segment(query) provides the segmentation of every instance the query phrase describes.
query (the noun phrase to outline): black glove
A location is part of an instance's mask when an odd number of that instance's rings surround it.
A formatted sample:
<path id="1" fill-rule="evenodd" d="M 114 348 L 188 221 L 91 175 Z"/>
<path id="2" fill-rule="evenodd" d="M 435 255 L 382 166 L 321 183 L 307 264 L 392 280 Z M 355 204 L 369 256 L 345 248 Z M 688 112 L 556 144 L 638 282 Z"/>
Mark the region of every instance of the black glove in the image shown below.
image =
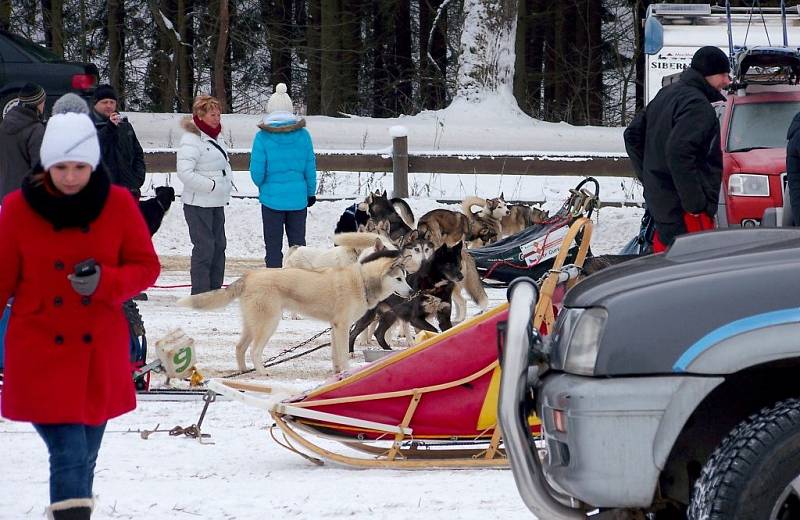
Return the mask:
<path id="1" fill-rule="evenodd" d="M 314 196 L 309 196 L 307 200 L 307 207 L 309 207 L 313 206 L 316 202 L 316 197 Z"/>
<path id="2" fill-rule="evenodd" d="M 96 291 L 99 281 L 101 273 L 101 269 L 99 265 L 96 265 L 94 274 L 83 276 L 79 276 L 75 274 L 70 274 L 67 276 L 75 292 L 83 296 L 91 296 Z"/>

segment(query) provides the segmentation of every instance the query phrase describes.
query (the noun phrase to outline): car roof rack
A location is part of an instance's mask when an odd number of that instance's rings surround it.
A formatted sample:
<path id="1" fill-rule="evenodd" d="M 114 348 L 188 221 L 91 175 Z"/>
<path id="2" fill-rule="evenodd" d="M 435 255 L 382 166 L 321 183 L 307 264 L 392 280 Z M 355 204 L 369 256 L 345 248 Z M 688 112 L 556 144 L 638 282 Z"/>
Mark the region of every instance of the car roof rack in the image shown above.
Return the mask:
<path id="1" fill-rule="evenodd" d="M 756 84 L 765 85 L 778 85 L 783 84 L 796 85 L 800 79 L 800 49 L 795 47 L 775 46 L 758 46 L 750 48 L 746 47 L 738 49 L 734 57 L 733 79 L 732 90 Z"/>

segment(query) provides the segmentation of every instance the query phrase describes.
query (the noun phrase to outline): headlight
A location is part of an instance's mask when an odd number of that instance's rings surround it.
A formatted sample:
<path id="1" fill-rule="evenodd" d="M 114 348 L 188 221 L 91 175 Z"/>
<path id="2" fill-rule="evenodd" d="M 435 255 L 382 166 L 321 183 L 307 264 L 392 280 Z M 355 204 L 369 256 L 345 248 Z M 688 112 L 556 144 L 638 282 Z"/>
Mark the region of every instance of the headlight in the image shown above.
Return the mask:
<path id="1" fill-rule="evenodd" d="M 770 195 L 769 182 L 769 177 L 766 175 L 752 174 L 734 174 L 729 177 L 728 190 L 729 195 L 757 197 L 766 197 Z"/>
<path id="2" fill-rule="evenodd" d="M 581 313 L 568 344 L 564 367 L 566 372 L 584 375 L 593 375 L 599 346 L 608 316 L 607 312 L 604 308 L 595 307 L 587 309 Z"/>

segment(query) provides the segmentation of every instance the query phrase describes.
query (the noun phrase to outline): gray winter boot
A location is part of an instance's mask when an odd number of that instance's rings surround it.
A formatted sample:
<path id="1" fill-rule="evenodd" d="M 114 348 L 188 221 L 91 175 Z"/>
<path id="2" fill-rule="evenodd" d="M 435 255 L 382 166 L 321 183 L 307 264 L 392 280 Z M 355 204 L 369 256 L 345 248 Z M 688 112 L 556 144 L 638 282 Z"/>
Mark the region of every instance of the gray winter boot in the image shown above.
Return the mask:
<path id="1" fill-rule="evenodd" d="M 51 504 L 47 509 L 47 516 L 48 520 L 89 520 L 94 507 L 94 500 L 90 498 L 77 498 L 65 500 Z"/>

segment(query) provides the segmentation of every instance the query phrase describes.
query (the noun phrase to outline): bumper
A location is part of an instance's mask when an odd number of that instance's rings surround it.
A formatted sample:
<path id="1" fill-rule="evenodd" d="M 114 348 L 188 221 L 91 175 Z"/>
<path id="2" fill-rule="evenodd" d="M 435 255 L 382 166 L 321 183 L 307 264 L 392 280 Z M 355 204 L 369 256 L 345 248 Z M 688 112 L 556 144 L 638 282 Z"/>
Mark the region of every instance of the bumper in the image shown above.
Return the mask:
<path id="1" fill-rule="evenodd" d="M 554 488 L 593 507 L 646 507 L 651 504 L 660 471 L 672 445 L 693 407 L 694 398 L 685 399 L 692 394 L 700 399 L 707 393 L 709 381 L 703 378 L 687 377 L 656 377 L 601 379 L 563 374 L 553 374 L 544 377 L 539 388 L 538 411 L 542 421 L 548 456 L 543 465 L 544 474 Z M 555 430 L 554 410 L 561 411 L 566 420 L 565 432 Z"/>

